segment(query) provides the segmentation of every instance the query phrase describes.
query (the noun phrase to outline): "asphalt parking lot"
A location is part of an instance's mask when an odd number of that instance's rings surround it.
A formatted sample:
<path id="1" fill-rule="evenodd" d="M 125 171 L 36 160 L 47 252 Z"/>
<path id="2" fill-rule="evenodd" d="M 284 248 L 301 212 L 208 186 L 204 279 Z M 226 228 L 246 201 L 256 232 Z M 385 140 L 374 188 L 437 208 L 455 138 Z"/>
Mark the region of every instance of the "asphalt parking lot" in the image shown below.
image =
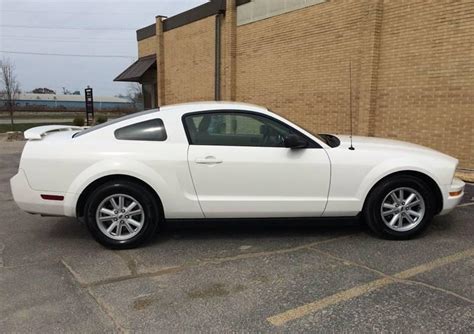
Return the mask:
<path id="1" fill-rule="evenodd" d="M 470 186 L 464 204 L 448 216 L 437 217 L 425 235 L 413 241 L 385 241 L 374 238 L 355 222 L 330 224 L 315 222 L 204 224 L 168 225 L 152 243 L 143 248 L 125 251 L 112 251 L 103 248 L 90 237 L 85 227 L 68 218 L 46 218 L 25 214 L 17 208 L 11 197 L 8 179 L 16 173 L 21 149 L 20 143 L 0 143 L 0 332 L 217 332 L 445 332 L 474 333 L 474 206 L 470 202 L 474 194 L 474 186 Z"/>

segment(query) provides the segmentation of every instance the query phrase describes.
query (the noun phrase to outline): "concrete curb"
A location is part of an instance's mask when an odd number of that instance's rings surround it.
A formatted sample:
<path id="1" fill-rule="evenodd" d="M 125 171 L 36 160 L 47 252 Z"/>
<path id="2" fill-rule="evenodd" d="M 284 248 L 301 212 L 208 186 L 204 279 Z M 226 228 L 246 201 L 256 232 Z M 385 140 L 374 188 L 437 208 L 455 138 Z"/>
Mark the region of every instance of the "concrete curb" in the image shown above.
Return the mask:
<path id="1" fill-rule="evenodd" d="M 458 170 L 455 175 L 459 178 L 463 180 L 465 182 L 474 183 L 474 171 L 462 170 Z"/>

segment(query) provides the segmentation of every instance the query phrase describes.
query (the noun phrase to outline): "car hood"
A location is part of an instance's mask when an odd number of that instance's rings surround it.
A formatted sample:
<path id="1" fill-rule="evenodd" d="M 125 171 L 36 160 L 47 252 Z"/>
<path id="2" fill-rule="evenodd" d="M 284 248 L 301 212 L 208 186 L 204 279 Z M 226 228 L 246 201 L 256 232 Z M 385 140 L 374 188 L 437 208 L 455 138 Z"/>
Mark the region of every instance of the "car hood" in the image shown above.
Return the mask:
<path id="1" fill-rule="evenodd" d="M 390 150 L 408 153 L 410 152 L 419 154 L 423 154 L 436 156 L 440 158 L 455 159 L 455 158 L 430 148 L 416 144 L 411 143 L 397 140 L 372 137 L 354 136 L 353 135 L 352 140 L 353 147 L 357 150 L 359 148 L 364 150 L 383 151 Z M 351 144 L 351 140 L 349 135 L 339 135 L 335 136 L 341 141 L 340 147 L 345 148 L 349 148 Z"/>

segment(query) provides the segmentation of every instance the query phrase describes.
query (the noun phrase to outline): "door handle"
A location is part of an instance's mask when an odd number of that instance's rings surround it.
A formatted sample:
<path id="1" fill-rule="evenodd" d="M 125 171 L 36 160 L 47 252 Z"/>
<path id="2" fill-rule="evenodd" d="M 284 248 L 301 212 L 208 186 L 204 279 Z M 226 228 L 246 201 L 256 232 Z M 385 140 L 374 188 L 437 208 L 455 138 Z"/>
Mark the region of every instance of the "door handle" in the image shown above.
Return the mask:
<path id="1" fill-rule="evenodd" d="M 217 159 L 213 156 L 208 156 L 204 158 L 197 158 L 195 161 L 196 164 L 203 164 L 212 165 L 219 164 L 223 163 L 223 160 Z"/>

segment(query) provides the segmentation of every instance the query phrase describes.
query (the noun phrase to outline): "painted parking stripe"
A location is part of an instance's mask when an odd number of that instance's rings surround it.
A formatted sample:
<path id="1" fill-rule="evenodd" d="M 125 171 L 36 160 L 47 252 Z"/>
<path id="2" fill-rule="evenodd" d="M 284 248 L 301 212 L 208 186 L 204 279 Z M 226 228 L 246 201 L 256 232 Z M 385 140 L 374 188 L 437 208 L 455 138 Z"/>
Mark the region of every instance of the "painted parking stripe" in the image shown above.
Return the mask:
<path id="1" fill-rule="evenodd" d="M 281 326 L 290 321 L 298 319 L 332 305 L 358 297 L 375 290 L 397 282 L 398 280 L 402 280 L 410 278 L 422 273 L 430 271 L 437 268 L 469 257 L 474 256 L 474 248 L 472 248 L 461 252 L 434 260 L 430 262 L 420 265 L 398 273 L 394 275 L 381 278 L 332 295 L 316 301 L 301 306 L 267 318 L 268 321 L 275 326 Z"/>
<path id="2" fill-rule="evenodd" d="M 469 203 L 465 203 L 458 205 L 458 207 L 462 207 L 473 206 L 474 204 L 474 202 L 467 202 Z"/>

